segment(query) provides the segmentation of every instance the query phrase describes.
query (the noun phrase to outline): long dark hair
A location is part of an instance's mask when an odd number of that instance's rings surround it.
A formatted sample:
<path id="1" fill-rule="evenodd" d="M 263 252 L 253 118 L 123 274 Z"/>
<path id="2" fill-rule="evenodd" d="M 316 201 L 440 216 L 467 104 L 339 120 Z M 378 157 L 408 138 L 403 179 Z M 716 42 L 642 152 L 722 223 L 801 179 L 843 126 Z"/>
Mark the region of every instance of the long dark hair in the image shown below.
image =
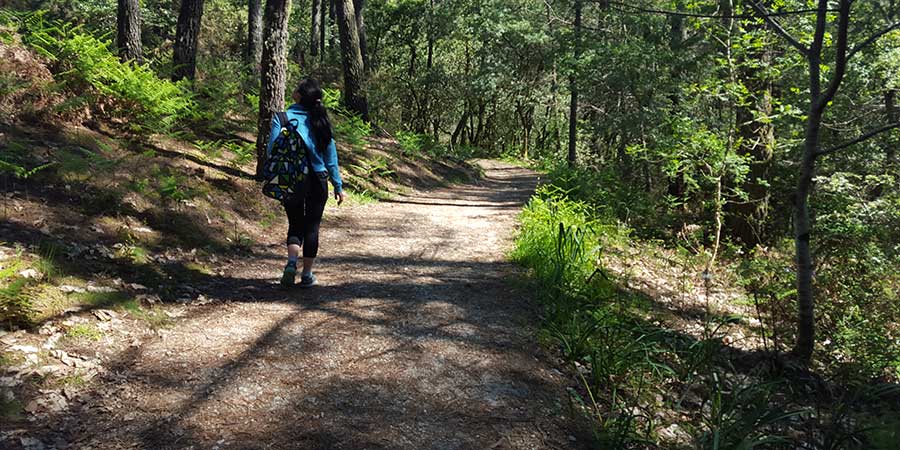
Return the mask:
<path id="1" fill-rule="evenodd" d="M 295 91 L 299 98 L 299 103 L 308 113 L 311 130 L 315 141 L 316 149 L 320 152 L 325 152 L 333 137 L 332 126 L 323 103 L 323 92 L 318 81 L 311 78 L 305 78 L 298 86 Z"/>

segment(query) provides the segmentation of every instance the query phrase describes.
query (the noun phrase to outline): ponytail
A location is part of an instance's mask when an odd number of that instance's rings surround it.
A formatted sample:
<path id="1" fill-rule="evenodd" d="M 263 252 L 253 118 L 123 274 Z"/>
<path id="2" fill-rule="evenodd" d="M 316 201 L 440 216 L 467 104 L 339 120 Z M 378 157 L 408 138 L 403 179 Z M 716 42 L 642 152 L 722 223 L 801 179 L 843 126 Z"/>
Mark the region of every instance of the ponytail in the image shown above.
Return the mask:
<path id="1" fill-rule="evenodd" d="M 316 150 L 320 152 L 324 152 L 333 139 L 333 132 L 331 123 L 328 117 L 326 109 L 323 103 L 323 92 L 318 81 L 311 78 L 307 78 L 302 81 L 296 89 L 296 93 L 299 94 L 299 103 L 308 113 L 310 128 L 315 142 Z"/>

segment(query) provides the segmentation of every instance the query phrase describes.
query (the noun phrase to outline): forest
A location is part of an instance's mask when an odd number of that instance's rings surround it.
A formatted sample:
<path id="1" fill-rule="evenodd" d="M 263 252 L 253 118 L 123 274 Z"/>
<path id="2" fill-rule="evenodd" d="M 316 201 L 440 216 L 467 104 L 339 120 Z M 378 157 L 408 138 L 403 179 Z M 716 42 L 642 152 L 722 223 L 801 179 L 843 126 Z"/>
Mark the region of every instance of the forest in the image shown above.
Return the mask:
<path id="1" fill-rule="evenodd" d="M 124 204 L 135 192 L 163 205 L 152 219 L 178 229 L 166 211 L 193 202 L 214 209 L 212 191 L 237 212 L 227 218 L 191 217 L 222 228 L 231 249 L 250 245 L 267 227 L 245 225 L 246 217 L 275 217 L 281 213 L 245 197 L 261 173 L 273 114 L 284 110 L 297 83 L 308 76 L 322 81 L 342 154 L 354 162 L 346 183 L 359 204 L 392 201 L 377 179 L 397 177 L 395 164 L 472 166 L 476 160 L 492 160 L 538 173 L 540 185 L 518 212 L 514 242 L 505 257 L 525 269 L 513 283 L 531 293 L 538 309 L 534 336 L 567 381 L 558 403 L 572 431 L 551 448 L 657 449 L 897 449 L 900 432 L 900 7 L 898 0 L 220 0 L 4 0 L 0 2 L 0 170 L 4 178 L 4 222 L 10 217 L 8 202 L 51 184 L 85 190 L 86 214 L 111 215 L 102 204 Z M 78 126 L 119 142 L 137 160 L 127 173 L 103 182 L 104 173 L 123 169 L 102 158 L 109 149 L 79 143 L 80 155 L 32 150 L 44 132 Z M 42 322 L 29 316 L 39 283 L 0 261 L 0 321 L 7 330 L 38 329 Z M 223 184 L 191 186 L 191 175 L 165 165 L 177 155 L 155 146 L 174 141 L 237 181 L 220 194 Z M 114 251 L 129 261 L 155 250 L 137 239 Z M 60 259 L 63 252 L 34 244 L 35 261 Z M 15 244 L 11 228 L 1 228 L 0 244 Z M 374 146 L 388 149 L 383 157 L 361 152 Z M 18 411 L 10 394 L 1 412 Z M 5 355 L 0 370 L 15 363 Z"/>

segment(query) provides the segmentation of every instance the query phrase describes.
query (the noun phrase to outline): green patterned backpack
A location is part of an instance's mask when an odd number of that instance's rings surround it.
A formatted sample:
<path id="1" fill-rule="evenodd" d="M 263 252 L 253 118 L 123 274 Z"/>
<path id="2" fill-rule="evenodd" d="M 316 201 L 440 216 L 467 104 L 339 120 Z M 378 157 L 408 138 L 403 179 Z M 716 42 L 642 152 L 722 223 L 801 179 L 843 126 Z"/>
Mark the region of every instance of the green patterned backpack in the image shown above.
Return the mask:
<path id="1" fill-rule="evenodd" d="M 277 114 L 282 127 L 266 156 L 266 162 L 263 169 L 263 177 L 264 183 L 262 189 L 264 195 L 277 200 L 282 201 L 294 193 L 295 188 L 303 181 L 308 164 L 306 160 L 307 147 L 303 139 L 300 135 L 295 124 L 291 122 L 288 116 L 284 111 Z"/>

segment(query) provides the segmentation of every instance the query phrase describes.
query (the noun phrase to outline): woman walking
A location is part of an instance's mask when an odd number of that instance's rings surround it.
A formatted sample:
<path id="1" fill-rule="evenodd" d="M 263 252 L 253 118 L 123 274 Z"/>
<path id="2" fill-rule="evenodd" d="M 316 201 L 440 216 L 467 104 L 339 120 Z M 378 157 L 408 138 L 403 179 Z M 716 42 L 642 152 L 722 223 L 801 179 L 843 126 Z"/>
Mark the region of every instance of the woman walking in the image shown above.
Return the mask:
<path id="1" fill-rule="evenodd" d="M 295 284 L 302 247 L 302 270 L 300 278 L 300 288 L 307 288 L 316 284 L 316 278 L 312 272 L 313 265 L 318 252 L 320 223 L 328 197 L 327 181 L 330 180 L 334 188 L 334 196 L 340 206 L 344 199 L 336 149 L 331 124 L 322 101 L 323 93 L 317 80 L 307 78 L 300 83 L 291 96 L 295 103 L 286 110 L 285 117 L 294 126 L 307 148 L 303 169 L 306 173 L 300 186 L 295 187 L 294 193 L 282 201 L 289 223 L 287 242 L 288 261 L 284 269 L 281 281 L 282 286 L 289 287 Z M 284 125 L 276 114 L 273 119 L 268 145 L 270 151 Z"/>

